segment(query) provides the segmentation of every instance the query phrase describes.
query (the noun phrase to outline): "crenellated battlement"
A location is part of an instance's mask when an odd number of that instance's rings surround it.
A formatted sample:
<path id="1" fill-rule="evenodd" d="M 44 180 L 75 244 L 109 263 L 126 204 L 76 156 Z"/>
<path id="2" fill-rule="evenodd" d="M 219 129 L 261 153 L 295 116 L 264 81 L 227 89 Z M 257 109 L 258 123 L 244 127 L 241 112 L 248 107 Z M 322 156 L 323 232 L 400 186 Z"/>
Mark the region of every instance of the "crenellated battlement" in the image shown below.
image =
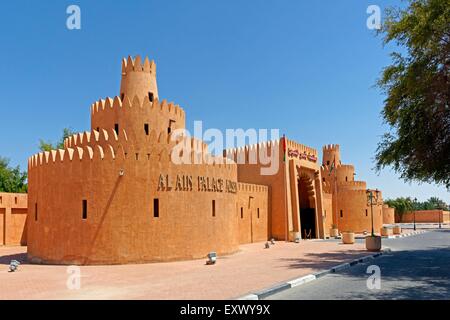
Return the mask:
<path id="1" fill-rule="evenodd" d="M 245 163 L 252 163 L 257 164 L 261 151 L 267 156 L 272 156 L 272 151 L 275 150 L 279 151 L 280 144 L 279 140 L 272 140 L 270 141 L 266 141 L 251 145 L 248 145 L 236 148 L 232 148 L 224 150 L 223 155 L 228 159 L 230 159 L 236 162 L 240 162 L 245 159 Z"/>
<path id="2" fill-rule="evenodd" d="M 142 134 L 149 135 L 149 131 L 153 129 L 160 131 L 172 131 L 185 128 L 185 112 L 180 106 L 166 100 L 159 101 L 156 97 L 152 102 L 148 96 L 140 98 L 136 95 L 132 98 L 126 95 L 122 99 L 118 97 L 102 99 L 96 102 L 91 105 L 91 129 L 99 131 L 103 129 L 121 128 L 117 130 L 126 129 L 129 139 L 136 143 L 143 139 Z"/>
<path id="3" fill-rule="evenodd" d="M 159 132 L 152 129 L 148 136 L 145 136 L 145 143 L 141 146 L 136 146 L 128 137 L 126 130 L 122 130 L 119 135 L 112 129 L 108 130 L 102 129 L 98 131 L 94 130 L 75 134 L 65 139 L 64 144 L 64 149 L 54 150 L 39 153 L 33 156 L 29 160 L 30 168 L 45 164 L 59 162 L 72 161 L 73 159 L 82 160 L 88 155 L 90 160 L 94 158 L 95 151 L 99 152 L 101 160 L 104 158 L 105 150 L 112 152 L 112 156 L 107 158 L 115 159 L 117 154 L 123 155 L 126 160 L 130 153 L 130 159 L 145 159 L 160 162 L 166 162 L 173 161 L 171 157 L 175 145 L 188 146 L 189 158 L 190 163 L 194 165 L 198 164 L 222 167 L 231 169 L 237 167 L 235 163 L 221 156 L 214 156 L 209 153 L 207 144 L 203 141 L 197 138 L 188 136 L 175 136 L 164 131 Z"/>
<path id="4" fill-rule="evenodd" d="M 153 59 L 151 62 L 147 56 L 146 56 L 144 60 L 144 62 L 142 62 L 140 55 L 137 55 L 134 59 L 130 56 L 129 56 L 125 59 L 124 57 L 122 60 L 122 75 L 125 75 L 130 72 L 144 72 L 152 74 L 156 74 L 156 65 Z"/>
<path id="5" fill-rule="evenodd" d="M 64 142 L 64 147 L 67 148 L 82 147 L 88 145 L 93 146 L 98 144 L 101 145 L 110 144 L 114 146 L 119 144 L 123 146 L 134 145 L 134 142 L 129 140 L 127 132 L 124 128 L 118 133 L 113 129 L 99 129 L 99 131 L 95 130 L 78 133 L 66 138 Z M 184 137 L 181 137 L 175 141 L 172 141 L 172 136 L 165 131 L 161 131 L 151 130 L 147 136 L 145 136 L 145 144 L 147 147 L 156 144 L 171 145 L 177 142 Z"/>
<path id="6" fill-rule="evenodd" d="M 87 146 L 62 149 L 47 151 L 36 154 L 29 158 L 28 163 L 30 169 L 41 166 L 52 164 L 59 164 L 64 163 L 70 161 L 97 160 L 112 160 L 116 159 L 116 154 L 113 147 L 110 145 L 103 147 L 99 145 L 94 146 L 96 147 Z M 125 154 L 117 153 L 122 156 Z"/>
<path id="7" fill-rule="evenodd" d="M 108 97 L 97 101 L 91 105 L 91 117 L 104 116 L 106 112 L 115 114 L 119 112 L 125 112 L 129 111 L 142 112 L 148 111 L 161 112 L 168 114 L 176 118 L 185 118 L 185 111 L 178 105 L 174 104 L 173 102 L 169 102 L 165 99 L 160 102 L 157 98 L 152 103 L 147 95 L 142 101 L 136 95 L 131 101 L 129 96 L 124 95 L 123 100 L 120 97 L 116 96 L 112 98 Z"/>
<path id="8" fill-rule="evenodd" d="M 155 153 L 135 153 L 129 154 L 125 152 L 123 148 L 116 149 L 111 145 L 102 146 L 98 145 L 92 146 L 86 145 L 82 147 L 77 146 L 73 148 L 69 148 L 42 152 L 34 155 L 28 159 L 28 168 L 30 171 L 38 167 L 59 164 L 63 165 L 77 161 L 89 161 L 102 160 L 101 163 L 107 163 L 114 160 L 133 161 L 149 161 L 153 163 L 157 162 L 162 163 L 171 163 L 170 153 L 165 148 Z M 209 154 L 203 154 L 192 150 L 191 155 L 192 165 L 195 166 L 194 159 L 199 156 L 203 157 L 203 162 L 198 164 L 208 167 L 220 168 L 230 170 L 236 169 L 236 163 L 227 163 L 222 157 L 215 157 Z M 103 160 L 108 160 L 104 162 Z"/>
<path id="9" fill-rule="evenodd" d="M 329 152 L 333 151 L 336 152 L 340 152 L 340 145 L 338 144 L 330 144 L 323 146 L 323 151 L 325 152 Z"/>
<path id="10" fill-rule="evenodd" d="M 77 133 L 71 136 L 67 137 L 64 141 L 64 149 L 68 148 L 81 147 L 88 145 L 92 145 L 115 142 L 120 142 L 124 144 L 128 141 L 126 131 L 122 129 L 122 134 L 118 135 L 114 129 L 107 130 L 105 129 L 101 129 L 98 131 L 94 130 Z"/>

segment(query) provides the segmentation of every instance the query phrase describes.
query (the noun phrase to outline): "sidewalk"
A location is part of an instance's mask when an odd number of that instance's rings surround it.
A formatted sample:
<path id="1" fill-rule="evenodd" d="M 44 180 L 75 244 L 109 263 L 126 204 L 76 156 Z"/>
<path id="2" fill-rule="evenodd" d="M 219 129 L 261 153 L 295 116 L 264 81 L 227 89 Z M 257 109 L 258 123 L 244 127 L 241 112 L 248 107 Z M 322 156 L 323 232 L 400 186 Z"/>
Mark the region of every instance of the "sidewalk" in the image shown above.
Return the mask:
<path id="1" fill-rule="evenodd" d="M 224 299 L 237 298 L 246 294 L 272 286 L 277 283 L 283 282 L 325 269 L 367 255 L 363 244 L 344 245 L 338 242 L 322 241 L 303 241 L 298 244 L 294 243 L 278 242 L 269 249 L 264 249 L 264 243 L 242 245 L 240 252 L 229 256 L 219 257 L 216 265 L 210 266 L 205 265 L 205 260 L 200 260 L 136 265 L 86 266 L 81 267 L 81 290 L 67 290 L 66 285 L 68 277 L 66 266 L 31 265 L 25 262 L 26 247 L 0 247 L 0 299 Z M 23 262 L 18 272 L 8 274 L 8 264 L 13 258 Z"/>
<path id="2" fill-rule="evenodd" d="M 404 237 L 412 236 L 426 232 L 426 230 L 424 229 L 417 229 L 416 231 L 412 229 L 402 229 L 400 234 L 392 234 L 388 236 L 382 236 L 383 239 L 392 239 Z M 370 233 L 364 234 L 360 233 L 356 233 L 355 235 L 355 239 L 365 239 L 368 235 L 369 237 Z M 341 235 L 335 239 L 342 239 Z M 374 233 L 379 236 L 380 234 L 378 233 Z"/>

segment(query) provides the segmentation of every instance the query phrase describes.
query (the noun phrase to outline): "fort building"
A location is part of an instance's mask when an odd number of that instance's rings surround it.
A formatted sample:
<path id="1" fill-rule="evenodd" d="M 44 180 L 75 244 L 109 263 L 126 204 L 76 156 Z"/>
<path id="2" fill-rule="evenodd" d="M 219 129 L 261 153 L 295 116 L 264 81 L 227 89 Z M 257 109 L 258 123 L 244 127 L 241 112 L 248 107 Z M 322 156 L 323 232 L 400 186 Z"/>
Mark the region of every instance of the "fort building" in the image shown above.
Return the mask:
<path id="1" fill-rule="evenodd" d="M 3 245 L 9 246 L 14 245 L 26 245 L 27 243 L 26 223 L 27 217 L 27 194 L 19 193 L 4 193 L 0 192 L 0 246 Z"/>
<path id="2" fill-rule="evenodd" d="M 328 201 L 326 206 L 327 214 L 332 216 L 328 223 L 332 222 L 337 229 L 341 232 L 349 231 L 358 233 L 367 232 L 371 233 L 372 225 L 372 214 L 375 233 L 379 233 L 383 223 L 383 208 L 382 195 L 381 191 L 367 189 L 366 182 L 362 181 L 355 181 L 355 170 L 353 165 L 343 164 L 341 160 L 340 145 L 327 145 L 323 147 L 323 155 L 321 171 L 324 192 L 327 196 Z M 376 198 L 371 204 L 368 198 L 368 192 L 372 192 Z M 327 230 L 329 230 L 330 225 L 327 225 Z"/>
<path id="3" fill-rule="evenodd" d="M 75 134 L 65 140 L 64 149 L 41 152 L 28 159 L 28 178 L 29 182 L 27 231 L 28 257 L 32 262 L 62 264 L 117 264 L 204 258 L 211 250 L 221 255 L 237 252 L 239 244 L 274 239 L 292 241 L 298 238 L 327 238 L 331 227 L 336 224 L 341 231 L 370 231 L 371 222 L 365 182 L 354 181 L 354 166 L 341 164 L 338 145 L 324 146 L 322 165 L 317 150 L 286 138 L 224 151 L 223 156 L 214 156 L 209 153 L 207 144 L 198 139 L 176 134 L 177 129 L 185 129 L 185 111 L 177 104 L 159 98 L 155 63 L 147 58 L 143 61 L 138 57 L 123 59 L 120 91 L 117 96 L 100 99 L 91 105 L 91 131 Z M 267 164 L 260 154 L 270 155 L 280 163 L 277 172 L 264 174 Z M 373 207 L 375 228 L 378 233 L 383 221 L 382 203 Z M 179 163 L 173 161 L 175 146 L 186 146 L 178 155 L 190 161 Z"/>
<path id="4" fill-rule="evenodd" d="M 276 239 L 293 241 L 297 238 L 324 238 L 327 233 L 325 229 L 326 219 L 323 215 L 324 205 L 320 169 L 317 150 L 283 137 L 280 141 L 259 144 L 225 151 L 226 156 L 237 163 L 238 181 L 264 185 L 269 187 L 269 207 L 270 215 L 268 223 L 270 236 Z M 260 160 L 261 149 L 269 154 L 275 152 L 278 158 L 279 168 L 275 174 L 263 174 L 264 162 Z M 245 158 L 247 161 L 238 161 Z"/>

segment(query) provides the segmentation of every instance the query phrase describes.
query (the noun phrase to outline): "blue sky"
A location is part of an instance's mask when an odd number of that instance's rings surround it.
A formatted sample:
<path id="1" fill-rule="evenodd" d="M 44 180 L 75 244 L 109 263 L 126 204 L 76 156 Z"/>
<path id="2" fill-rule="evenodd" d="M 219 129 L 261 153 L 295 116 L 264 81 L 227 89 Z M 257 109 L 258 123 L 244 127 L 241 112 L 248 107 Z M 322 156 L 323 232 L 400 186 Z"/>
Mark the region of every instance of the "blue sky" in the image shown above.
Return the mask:
<path id="1" fill-rule="evenodd" d="M 449 194 L 445 188 L 426 184 L 406 184 L 387 168 L 379 176 L 372 170 L 374 153 L 381 134 L 387 129 L 379 115 L 384 101 L 382 94 L 373 86 L 383 66 L 388 65 L 390 47 L 383 48 L 379 37 L 366 27 L 368 5 L 377 4 L 383 9 L 400 1 L 331 0 L 307 1 L 216 0 L 174 1 L 23 1 L 2 2 L 0 66 L 0 86 L 2 94 L 0 105 L 0 156 L 9 157 L 13 166 L 18 164 L 25 170 L 27 157 L 38 151 L 38 139 L 57 140 L 65 126 L 78 131 L 90 130 L 89 106 L 94 100 L 118 94 L 120 82 L 120 59 L 128 55 L 147 55 L 157 61 L 159 96 L 182 105 L 187 114 L 187 127 L 192 128 L 193 120 L 202 120 L 204 128 L 278 128 L 289 137 L 301 143 L 320 149 L 324 144 L 337 143 L 341 145 L 342 161 L 355 164 L 357 179 L 366 180 L 370 186 L 382 189 L 385 197 L 412 196 L 422 200 L 435 195 L 449 202 Z M 81 30 L 67 30 L 66 25 L 66 9 L 71 3 L 81 7 Z"/>

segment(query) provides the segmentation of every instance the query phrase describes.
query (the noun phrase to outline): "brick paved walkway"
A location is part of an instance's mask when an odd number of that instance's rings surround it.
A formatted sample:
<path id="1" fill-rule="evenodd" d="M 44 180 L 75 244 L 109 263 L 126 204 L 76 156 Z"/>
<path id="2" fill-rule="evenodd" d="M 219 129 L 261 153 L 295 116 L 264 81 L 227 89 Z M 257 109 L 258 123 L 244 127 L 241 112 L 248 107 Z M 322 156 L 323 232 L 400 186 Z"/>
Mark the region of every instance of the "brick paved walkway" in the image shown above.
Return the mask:
<path id="1" fill-rule="evenodd" d="M 235 298 L 271 286 L 275 284 L 320 270 L 367 254 L 363 244 L 345 245 L 331 241 L 303 241 L 299 244 L 278 242 L 269 249 L 264 249 L 264 243 L 242 245 L 239 252 L 233 255 L 219 257 L 216 265 L 210 266 L 205 265 L 205 260 L 200 260 L 134 265 L 96 266 L 81 266 L 81 290 L 69 290 L 66 286 L 68 275 L 66 266 L 31 265 L 26 263 L 26 247 L 0 247 L 0 299 L 224 299 Z M 8 273 L 8 266 L 11 259 L 16 259 L 23 262 L 18 272 Z"/>

